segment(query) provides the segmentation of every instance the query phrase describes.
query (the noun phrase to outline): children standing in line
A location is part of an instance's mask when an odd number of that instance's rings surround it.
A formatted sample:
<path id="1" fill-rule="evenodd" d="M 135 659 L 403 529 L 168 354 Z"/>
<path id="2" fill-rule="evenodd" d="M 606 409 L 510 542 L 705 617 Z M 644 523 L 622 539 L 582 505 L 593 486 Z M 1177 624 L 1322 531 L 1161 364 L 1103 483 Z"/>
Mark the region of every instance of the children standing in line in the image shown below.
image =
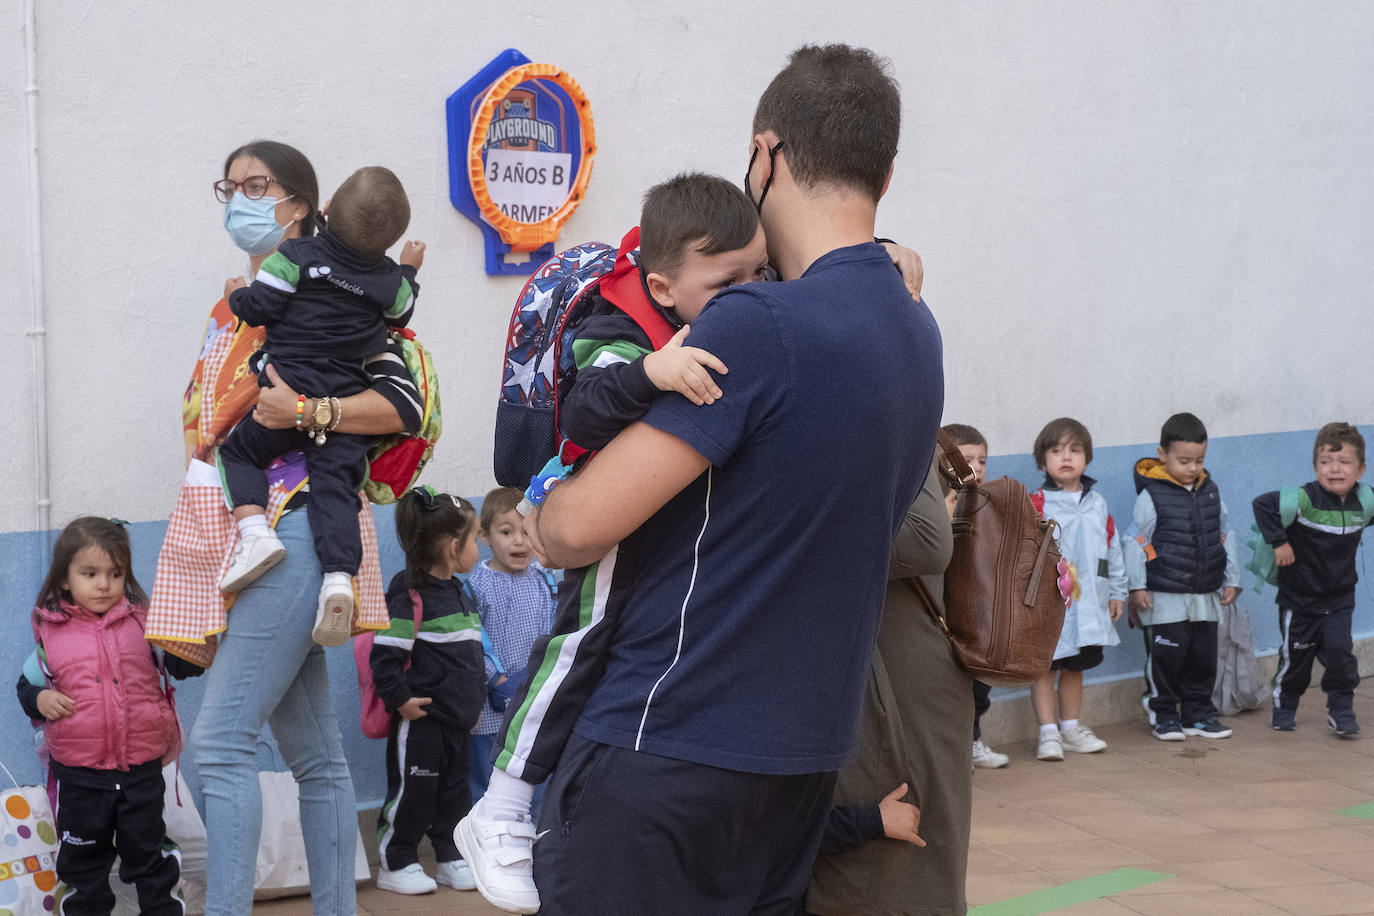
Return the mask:
<path id="1" fill-rule="evenodd" d="M 508 679 L 491 691 L 470 741 L 470 785 L 474 804 L 485 793 L 492 767 L 492 750 L 501 729 L 506 702 L 523 679 L 534 641 L 551 629 L 555 598 L 549 575 L 533 556 L 517 507 L 524 495 L 516 488 L 504 487 L 491 490 L 483 500 L 478 537 L 489 545 L 493 556 L 475 566 L 468 580 L 478 601 L 478 612 L 494 653 Z M 537 806 L 542 787 L 537 788 L 532 806 Z M 489 662 L 488 676 L 495 674 Z"/>
<path id="2" fill-rule="evenodd" d="M 1103 647 L 1120 644 L 1113 624 L 1121 616 L 1127 591 L 1120 539 L 1102 494 L 1093 491 L 1094 480 L 1083 473 L 1092 459 L 1092 440 L 1087 428 L 1072 418 L 1059 418 L 1046 425 L 1036 438 L 1033 449 L 1037 467 L 1046 472 L 1045 484 L 1031 496 L 1043 516 L 1059 524 L 1061 552 L 1075 570 L 1075 586 L 1050 671 L 1030 687 L 1039 727 L 1038 760 L 1061 761 L 1065 749 L 1081 753 L 1098 753 L 1108 746 L 1079 720 L 1083 694 L 1083 673 L 1103 662 Z M 1058 675 L 1058 713 L 1056 717 L 1056 671 Z"/>
<path id="3" fill-rule="evenodd" d="M 975 768 L 1002 768 L 1009 765 L 1011 757 L 991 749 L 981 740 L 980 717 L 990 709 L 990 686 L 974 678 L 973 683 L 974 711 L 972 752 L 972 763 Z M 950 437 L 975 474 L 976 482 L 981 483 L 985 480 L 988 451 L 986 439 L 975 427 L 961 424 L 947 424 L 941 430 Z M 947 498 L 947 505 L 952 516 L 957 493 L 951 490 Z"/>
<path id="4" fill-rule="evenodd" d="M 361 392 L 373 382 L 364 362 L 387 348 L 387 326 L 405 326 L 413 311 L 424 244 L 408 241 L 397 265 L 385 252 L 401 238 L 411 218 L 408 199 L 397 177 L 388 168 L 368 167 L 351 174 L 325 206 L 329 228 L 313 238 L 290 239 L 263 262 L 251 287 L 238 278 L 226 282 L 225 293 L 234 314 L 247 323 L 266 327 L 265 360 L 259 370 L 265 380 L 266 365 L 274 366 L 285 383 L 300 394 L 295 428 L 267 429 L 249 414 L 235 426 L 218 452 L 221 476 L 240 533 L 230 563 L 219 584 L 224 594 L 240 591 L 282 559 L 286 552 L 264 515 L 269 495 L 264 469 L 281 454 L 303 449 L 310 478 L 310 524 L 323 576 L 313 637 L 321 646 L 341 645 L 351 636 L 354 604 L 353 579 L 362 561 L 358 492 L 366 476 L 373 437 L 335 432 L 343 414 L 339 398 Z M 307 398 L 317 397 L 317 416 L 303 416 Z"/>
<path id="5" fill-rule="evenodd" d="M 370 660 L 376 692 L 394 717 L 387 742 L 387 795 L 379 816 L 379 888 L 402 894 L 421 894 L 435 891 L 437 882 L 426 875 L 418 861 L 417 846 L 423 835 L 429 835 L 437 862 L 436 881 L 462 891 L 476 888 L 470 870 L 453 841 L 454 827 L 472 806 L 467 781 L 468 733 L 478 719 L 485 692 L 481 630 L 476 603 L 456 575 L 471 570 L 477 558 L 477 514 L 466 500 L 417 486 L 396 504 L 396 532 L 406 557 L 406 569 L 396 575 L 385 593 L 392 623 L 376 635 Z M 418 601 L 420 623 L 414 626 Z"/>
<path id="6" fill-rule="evenodd" d="M 54 545 L 52 562 L 31 616 L 38 654 L 50 686 L 34 685 L 21 676 L 18 686 L 19 701 L 30 718 L 43 720 L 52 773 L 58 782 L 57 828 L 61 837 L 56 873 L 69 890 L 59 903 L 61 913 L 111 913 L 116 901 L 108 879 L 117 853 L 121 860 L 120 877 L 136 886 L 141 913 L 147 916 L 182 916 L 186 905 L 178 888 L 180 861 L 175 845 L 166 836 L 163 814 L 164 784 L 163 767 L 177 757 L 183 741 L 177 716 L 161 685 L 154 653 L 144 637 L 147 597 L 131 571 L 130 541 L 120 522 L 82 516 L 66 527 Z"/>
<path id="7" fill-rule="evenodd" d="M 1355 556 L 1364 528 L 1374 522 L 1374 493 L 1359 480 L 1365 472 L 1365 440 L 1351 424 L 1336 422 L 1323 425 L 1316 438 L 1312 456 L 1317 479 L 1302 486 L 1262 494 L 1253 500 L 1254 515 L 1264 541 L 1273 548 L 1278 572 L 1278 603 L 1281 634 L 1280 665 L 1275 678 L 1272 728 L 1282 731 L 1294 731 L 1299 699 L 1309 684 L 1314 656 L 1324 665 L 1321 689 L 1327 694 L 1328 726 L 1341 738 L 1355 737 L 1360 729 L 1353 710 L 1353 692 L 1360 682 L 1357 660 L 1353 653 L 1351 629 L 1356 583 Z"/>
<path id="8" fill-rule="evenodd" d="M 1142 458 L 1135 467 L 1134 539 L 1129 539 L 1126 554 L 1132 627 L 1141 624 L 1146 646 L 1147 709 L 1156 739 L 1179 742 L 1187 737 L 1226 738 L 1233 733 L 1219 722 L 1212 697 L 1216 679 L 1219 607 L 1232 605 L 1240 594 L 1239 565 L 1225 505 L 1214 480 L 1204 470 L 1208 436 L 1203 423 L 1189 412 L 1172 415 L 1162 426 L 1157 458 Z"/>

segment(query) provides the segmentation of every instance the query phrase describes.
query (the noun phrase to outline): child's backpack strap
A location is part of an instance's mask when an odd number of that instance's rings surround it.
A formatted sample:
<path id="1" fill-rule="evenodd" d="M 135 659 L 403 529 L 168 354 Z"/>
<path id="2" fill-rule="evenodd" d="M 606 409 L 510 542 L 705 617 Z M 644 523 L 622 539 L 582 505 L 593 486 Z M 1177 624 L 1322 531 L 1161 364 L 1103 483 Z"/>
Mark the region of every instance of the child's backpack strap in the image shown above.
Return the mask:
<path id="1" fill-rule="evenodd" d="M 653 349 L 657 351 L 667 344 L 676 331 L 659 308 L 653 303 L 645 289 L 638 263 L 640 228 L 635 226 L 623 237 L 618 250 L 613 270 L 600 281 L 600 292 L 605 298 L 632 319 L 649 338 Z"/>
<path id="2" fill-rule="evenodd" d="M 1371 519 L 1374 519 L 1374 489 L 1363 483 L 1357 483 L 1355 490 L 1357 498 L 1360 503 L 1365 525 L 1368 525 Z"/>
<path id="3" fill-rule="evenodd" d="M 1273 585 L 1277 583 L 1278 569 L 1273 548 L 1264 538 L 1257 523 L 1251 526 L 1252 533 L 1247 543 L 1252 555 L 1245 567 L 1257 577 L 1257 589 L 1262 589 L 1266 584 Z M 1311 509 L 1310 499 L 1303 487 L 1280 487 L 1279 494 L 1279 513 L 1282 527 L 1287 528 L 1295 522 L 1299 515 Z"/>
<path id="4" fill-rule="evenodd" d="M 1310 499 L 1304 489 L 1300 487 L 1284 487 L 1279 490 L 1279 512 L 1282 527 L 1286 528 L 1291 525 L 1303 511 L 1311 509 Z"/>

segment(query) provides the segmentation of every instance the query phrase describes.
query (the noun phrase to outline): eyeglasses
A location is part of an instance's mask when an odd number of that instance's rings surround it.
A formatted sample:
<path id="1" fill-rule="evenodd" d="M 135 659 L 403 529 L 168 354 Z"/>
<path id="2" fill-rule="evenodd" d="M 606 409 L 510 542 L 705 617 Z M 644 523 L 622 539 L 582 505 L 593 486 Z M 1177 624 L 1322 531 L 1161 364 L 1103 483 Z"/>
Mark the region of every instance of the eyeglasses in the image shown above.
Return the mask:
<path id="1" fill-rule="evenodd" d="M 213 187 L 216 197 L 221 203 L 229 203 L 235 192 L 242 193 L 244 197 L 250 200 L 257 200 L 265 196 L 270 185 L 275 184 L 282 186 L 275 178 L 263 175 L 246 177 L 241 183 L 228 178 L 213 183 Z"/>

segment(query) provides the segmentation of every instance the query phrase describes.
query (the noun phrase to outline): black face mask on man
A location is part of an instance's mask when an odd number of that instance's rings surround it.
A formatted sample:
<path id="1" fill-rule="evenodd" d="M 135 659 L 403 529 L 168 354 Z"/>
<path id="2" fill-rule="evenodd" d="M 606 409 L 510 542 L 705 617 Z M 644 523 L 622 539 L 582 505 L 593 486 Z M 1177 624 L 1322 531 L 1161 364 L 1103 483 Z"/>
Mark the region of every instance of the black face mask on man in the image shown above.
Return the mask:
<path id="1" fill-rule="evenodd" d="M 784 141 L 780 140 L 777 144 L 768 149 L 770 172 L 769 176 L 764 182 L 759 198 L 755 202 L 751 191 L 750 175 L 760 149 L 756 145 L 752 151 L 744 182 L 744 189 L 747 197 L 754 203 L 757 212 L 761 215 L 762 206 L 772 182 L 775 156 L 784 145 Z"/>

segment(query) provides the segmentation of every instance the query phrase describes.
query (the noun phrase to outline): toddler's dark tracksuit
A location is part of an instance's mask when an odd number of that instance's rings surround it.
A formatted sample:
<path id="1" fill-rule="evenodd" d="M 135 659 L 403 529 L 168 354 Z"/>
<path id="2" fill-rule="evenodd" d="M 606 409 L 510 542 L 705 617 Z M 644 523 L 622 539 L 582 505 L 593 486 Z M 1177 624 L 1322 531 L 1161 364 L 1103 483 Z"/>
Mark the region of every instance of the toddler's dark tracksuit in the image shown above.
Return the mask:
<path id="1" fill-rule="evenodd" d="M 1264 541 L 1275 548 L 1287 543 L 1293 550 L 1295 562 L 1278 570 L 1278 603 L 1281 629 L 1280 665 L 1275 680 L 1274 703 L 1284 709 L 1295 710 L 1310 681 L 1314 658 L 1321 661 L 1325 670 L 1321 683 L 1330 712 L 1344 712 L 1352 709 L 1353 693 L 1360 681 L 1351 632 L 1357 578 L 1355 556 L 1364 530 L 1374 519 L 1364 513 L 1356 488 L 1341 499 L 1314 482 L 1302 485 L 1296 519 L 1286 527 L 1282 524 L 1279 490 L 1263 494 L 1253 500 L 1254 515 Z"/>
<path id="2" fill-rule="evenodd" d="M 417 844 L 422 836 L 429 835 L 438 863 L 462 858 L 453 840 L 453 830 L 472 805 L 468 782 L 468 733 L 476 723 L 486 696 L 480 621 L 476 603 L 460 579 L 439 579 L 427 574 L 413 586 L 407 571 L 394 577 L 386 593 L 391 625 L 376 635 L 370 660 L 376 692 L 394 716 L 387 743 L 388 790 L 379 818 L 379 851 L 384 868 L 396 872 L 417 861 Z M 430 697 L 423 717 L 408 721 L 395 711 L 413 697 Z M 414 599 L 423 604 L 419 631 L 414 628 Z"/>
<path id="3" fill-rule="evenodd" d="M 346 397 L 363 391 L 373 382 L 363 363 L 387 348 L 387 326 L 404 326 L 410 319 L 418 289 L 415 267 L 397 264 L 389 258 L 365 259 L 327 231 L 316 237 L 288 240 L 264 262 L 251 286 L 234 291 L 229 298 L 230 309 L 246 324 L 266 327 L 265 362 L 259 379 L 265 384 L 265 364 L 269 362 L 292 389 L 308 397 Z M 276 458 L 289 451 L 304 450 L 310 481 L 310 523 L 322 572 L 357 573 L 363 555 L 358 525 L 359 498 L 373 437 L 333 432 L 319 445 L 303 428 L 269 429 L 255 422 L 251 413 L 237 424 L 219 450 L 221 474 L 232 505 L 267 506 L 268 488 L 263 470 Z"/>

